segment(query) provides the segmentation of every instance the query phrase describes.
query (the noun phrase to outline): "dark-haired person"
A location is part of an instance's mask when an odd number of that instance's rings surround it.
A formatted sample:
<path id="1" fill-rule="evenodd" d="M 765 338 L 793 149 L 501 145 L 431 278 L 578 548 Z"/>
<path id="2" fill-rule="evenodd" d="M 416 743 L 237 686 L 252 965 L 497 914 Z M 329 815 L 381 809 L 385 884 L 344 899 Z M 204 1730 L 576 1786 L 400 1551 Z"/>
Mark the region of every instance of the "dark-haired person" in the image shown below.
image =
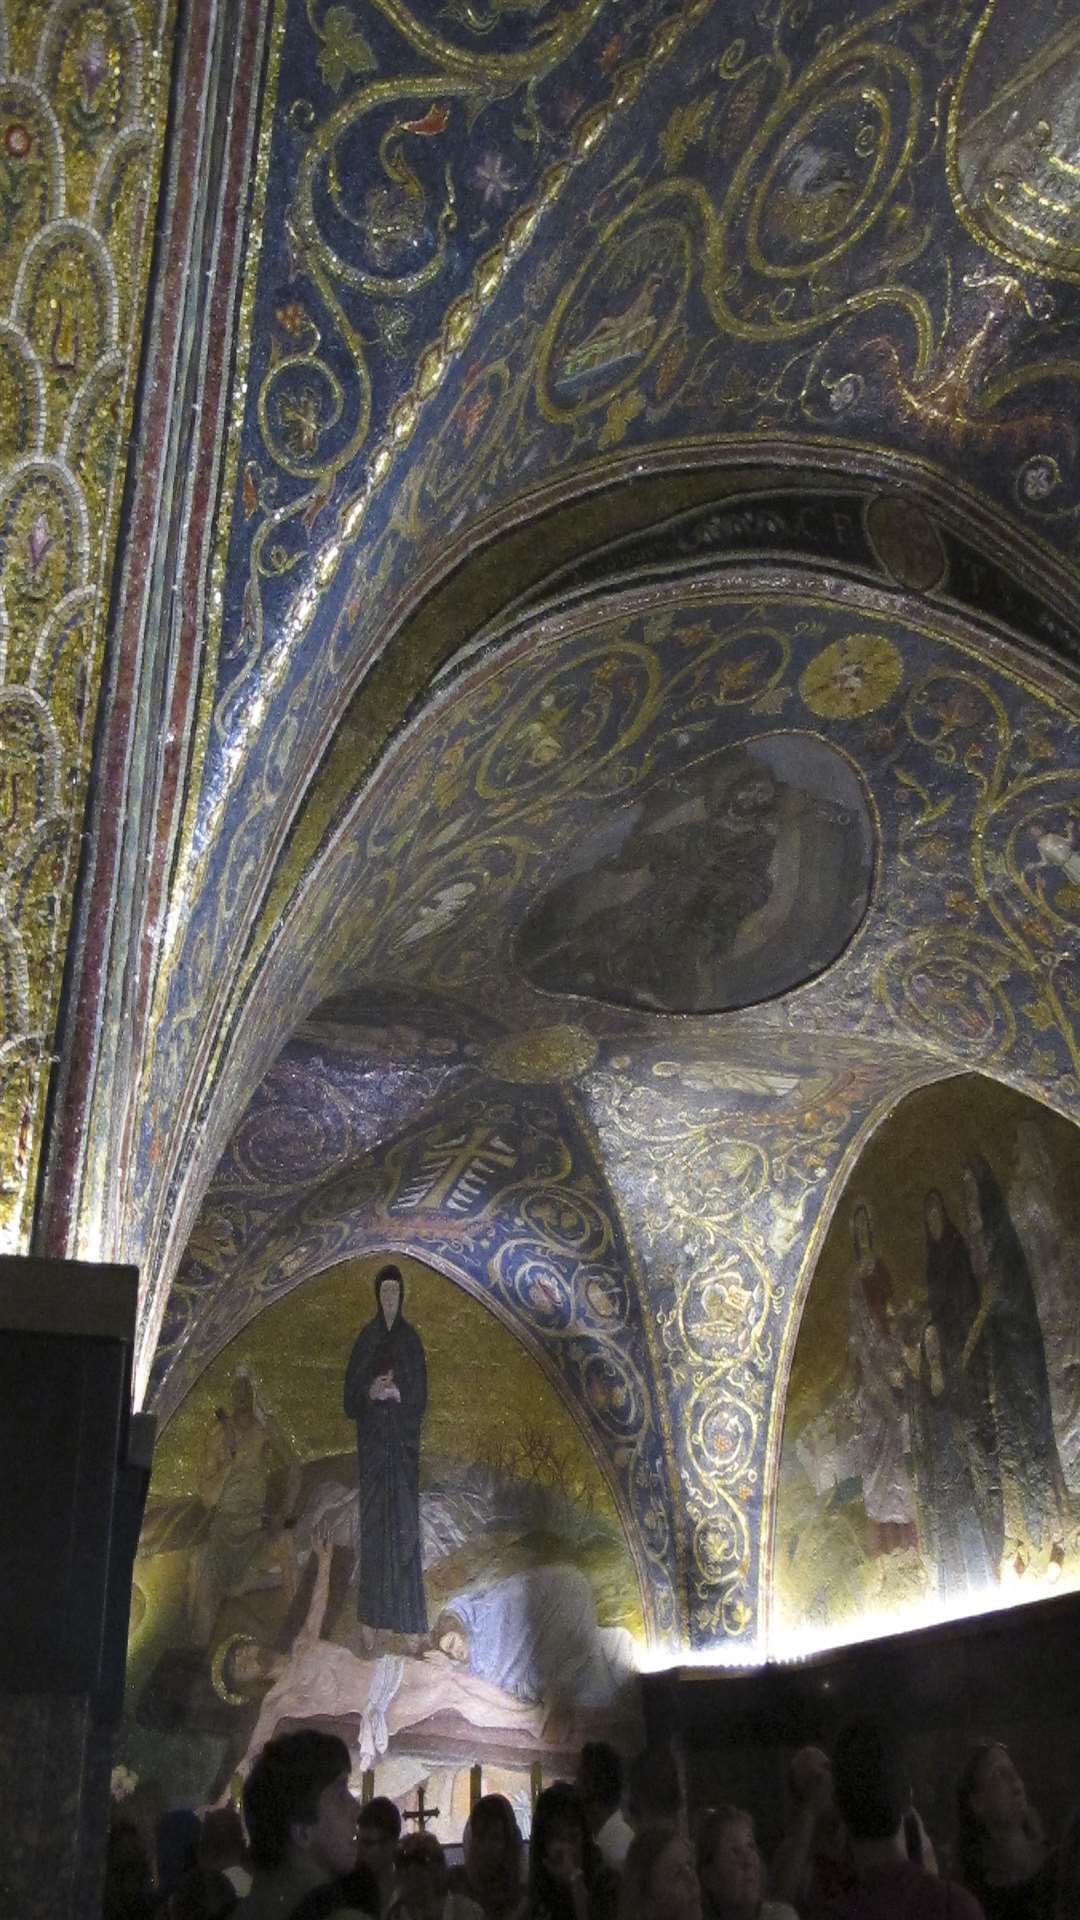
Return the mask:
<path id="1" fill-rule="evenodd" d="M 344 1386 L 344 1413 L 356 1422 L 358 1456 L 360 1557 L 357 1610 L 369 1652 L 379 1630 L 408 1636 L 416 1653 L 429 1632 L 422 1572 L 419 1514 L 420 1434 L 427 1401 L 426 1361 L 420 1335 L 404 1317 L 404 1284 L 400 1268 L 387 1264 L 375 1276 L 375 1313 L 357 1337 L 347 1367 Z"/>
<path id="2" fill-rule="evenodd" d="M 375 1920 L 378 1913 L 378 1890 L 373 1876 L 366 1866 L 356 1865 L 347 1873 L 310 1891 L 289 1916 L 289 1920 L 334 1920 L 334 1916 L 353 1915 L 363 1916 L 365 1920 Z"/>
<path id="3" fill-rule="evenodd" d="M 831 1761 L 823 1749 L 809 1744 L 796 1751 L 788 1765 L 787 1782 L 791 1813 L 787 1833 L 773 1855 L 770 1878 L 771 1890 L 776 1900 L 789 1902 L 805 1920 L 830 1920 L 855 1882 L 848 1837 L 836 1808 Z"/>
<path id="4" fill-rule="evenodd" d="M 374 1879 L 378 1895 L 377 1915 L 386 1915 L 394 1895 L 394 1871 L 395 1855 L 402 1828 L 401 1815 L 395 1803 L 385 1796 L 376 1796 L 361 1805 L 357 1820 L 357 1860 L 370 1871 Z"/>
<path id="5" fill-rule="evenodd" d="M 839 1910 L 843 1920 L 984 1920 L 978 1901 L 960 1885 L 942 1879 L 910 1858 L 906 1817 L 912 1810 L 908 1778 L 898 1744 L 877 1721 L 867 1718 L 850 1722 L 838 1735 L 832 1762 L 836 1801 L 849 1835 L 857 1883 Z"/>
<path id="6" fill-rule="evenodd" d="M 765 1899 L 763 1866 L 750 1814 L 731 1804 L 708 1810 L 697 1828 L 696 1862 L 706 1920 L 797 1920 L 795 1910 L 787 1903 Z"/>
<path id="7" fill-rule="evenodd" d="M 527 1911 L 529 1920 L 614 1920 L 618 1903 L 618 1878 L 604 1863 L 592 1837 L 582 1800 L 572 1785 L 558 1781 L 538 1795 L 531 1829 Z"/>
<path id="8" fill-rule="evenodd" d="M 1054 1913 L 1056 1864 L 1045 1843 L 1041 1823 L 1028 1801 L 1024 1782 L 1003 1744 L 986 1742 L 973 1749 L 961 1775 L 957 1793 L 957 1859 L 964 1882 L 978 1898 L 988 1920 L 1051 1920 Z"/>
<path id="9" fill-rule="evenodd" d="M 702 1920 L 702 1892 L 689 1842 L 674 1826 L 664 1823 L 645 1827 L 634 1838 L 624 1863 L 620 1905 L 620 1920 Z"/>
<path id="10" fill-rule="evenodd" d="M 244 1785 L 243 1803 L 254 1878 L 251 1892 L 236 1911 L 246 1920 L 291 1920 L 307 1896 L 355 1867 L 357 1806 L 349 1787 L 349 1752 L 339 1738 L 316 1730 L 302 1730 L 271 1740 L 259 1754 Z M 333 1911 L 334 1920 L 359 1911 L 344 1898 Z"/>
<path id="11" fill-rule="evenodd" d="M 398 1845 L 395 1857 L 395 1892 L 390 1911 L 395 1920 L 481 1920 L 480 1908 L 469 1896 L 451 1889 L 444 1850 L 434 1833 L 415 1832 L 403 1836 Z"/>
<path id="12" fill-rule="evenodd" d="M 449 1882 L 452 1890 L 464 1895 L 478 1906 L 487 1920 L 516 1920 L 524 1911 L 523 1841 L 511 1803 L 501 1794 L 482 1795 L 471 1811 L 463 1836 L 463 1865 L 451 1871 Z"/>
<path id="13" fill-rule="evenodd" d="M 103 1920 L 151 1920 L 156 1902 L 150 1856 L 136 1822 L 117 1816 L 111 1823 L 107 1843 L 102 1905 Z"/>
<path id="14" fill-rule="evenodd" d="M 627 1809 L 630 1823 L 635 1832 L 648 1825 L 669 1824 L 685 1831 L 685 1798 L 679 1764 L 675 1751 L 668 1741 L 647 1746 L 630 1764 L 627 1775 Z"/>
<path id="15" fill-rule="evenodd" d="M 166 1920 L 227 1920 L 237 1909 L 238 1897 L 234 1887 L 222 1871 L 195 1865 L 181 1877 L 162 1911 Z"/>
<path id="16" fill-rule="evenodd" d="M 591 1741 L 584 1744 L 580 1752 L 577 1776 L 577 1788 L 582 1800 L 593 1837 L 606 1865 L 617 1873 L 621 1871 L 635 1832 L 622 1814 L 623 1770 L 621 1759 L 615 1749 L 606 1741 Z"/>
<path id="17" fill-rule="evenodd" d="M 249 1869 L 247 1844 L 241 1819 L 236 1807 L 230 1804 L 209 1810 L 203 1817 L 198 1853 L 198 1866 L 209 1872 L 221 1872 L 229 1881 L 239 1898 L 245 1897 L 251 1888 L 251 1874 Z"/>

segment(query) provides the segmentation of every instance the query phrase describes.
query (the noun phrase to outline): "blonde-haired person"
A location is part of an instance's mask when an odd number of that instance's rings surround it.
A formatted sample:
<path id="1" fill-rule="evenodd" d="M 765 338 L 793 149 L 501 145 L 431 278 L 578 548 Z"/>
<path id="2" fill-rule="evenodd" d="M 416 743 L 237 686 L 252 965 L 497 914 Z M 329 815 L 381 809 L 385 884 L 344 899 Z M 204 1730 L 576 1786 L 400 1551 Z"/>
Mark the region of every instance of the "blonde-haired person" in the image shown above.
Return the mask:
<path id="1" fill-rule="evenodd" d="M 622 1872 L 619 1920 L 702 1920 L 702 1896 L 692 1850 L 688 1841 L 675 1825 L 666 1822 L 645 1826 L 637 1833 L 628 1850 Z"/>
<path id="2" fill-rule="evenodd" d="M 751 1816 L 744 1810 L 730 1804 L 707 1810 L 699 1823 L 697 1833 L 697 1868 L 702 1890 L 705 1920 L 798 1920 L 794 1909 L 784 1902 L 764 1899 L 764 1871 Z"/>

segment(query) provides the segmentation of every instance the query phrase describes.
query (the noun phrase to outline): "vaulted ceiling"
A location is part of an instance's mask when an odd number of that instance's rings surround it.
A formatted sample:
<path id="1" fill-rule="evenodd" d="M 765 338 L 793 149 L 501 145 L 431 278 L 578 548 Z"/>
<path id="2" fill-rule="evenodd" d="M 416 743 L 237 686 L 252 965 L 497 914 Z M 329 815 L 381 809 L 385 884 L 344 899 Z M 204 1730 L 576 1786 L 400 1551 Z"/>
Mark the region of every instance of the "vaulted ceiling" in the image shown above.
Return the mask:
<path id="1" fill-rule="evenodd" d="M 1075 827 L 1079 819 L 1076 381 L 1080 371 L 1080 32 L 1051 0 L 910 0 L 853 16 L 821 0 L 582 0 L 198 7 L 180 31 L 111 0 L 89 14 L 59 0 L 39 41 L 7 45 L 12 116 L 34 87 L 50 102 L 27 137 L 82 157 L 34 204 L 66 247 L 83 165 L 86 227 L 102 227 L 128 99 L 150 200 L 170 61 L 174 85 L 148 301 L 114 351 L 123 395 L 142 369 L 108 648 L 100 651 L 110 548 L 53 579 L 61 462 L 75 459 L 60 410 L 9 490 L 3 583 L 12 636 L 54 633 L 96 581 L 78 695 L 41 638 L 10 641 L 4 697 L 62 731 L 81 700 L 80 769 L 99 716 L 78 896 L 73 893 L 84 791 L 20 718 L 10 790 L 20 820 L 5 903 L 10 1244 L 142 1266 L 141 1383 L 167 1414 L 212 1354 L 266 1302 L 345 1254 L 392 1245 L 431 1259 L 515 1325 L 577 1407 L 638 1534 L 656 1638 L 700 1646 L 755 1638 L 790 1349 L 817 1248 L 860 1145 L 909 1089 L 975 1067 L 1074 1115 L 1080 1095 Z M 14 226 L 10 391 L 75 393 L 69 349 L 23 317 L 38 240 Z M 47 829 L 66 861 L 47 940 L 31 876 Z M 83 354 L 89 280 L 56 263 Z M 124 475 L 122 430 L 99 453 L 112 500 Z"/>

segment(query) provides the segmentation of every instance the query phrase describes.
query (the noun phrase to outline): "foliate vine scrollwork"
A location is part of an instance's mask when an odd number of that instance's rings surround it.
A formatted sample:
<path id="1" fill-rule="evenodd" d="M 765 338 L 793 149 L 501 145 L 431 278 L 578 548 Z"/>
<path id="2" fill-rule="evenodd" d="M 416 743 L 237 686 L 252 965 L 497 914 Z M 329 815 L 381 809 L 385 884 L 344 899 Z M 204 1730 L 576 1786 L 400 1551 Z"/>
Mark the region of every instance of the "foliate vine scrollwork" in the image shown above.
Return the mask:
<path id="1" fill-rule="evenodd" d="M 414 289 L 409 298 L 375 299 L 335 283 L 326 260 L 314 264 L 299 220 L 306 206 L 303 176 L 287 218 L 294 267 L 311 266 L 311 299 L 286 301 L 276 312 L 275 328 L 301 329 L 307 340 L 302 359 L 261 401 L 269 421 L 269 399 L 280 401 L 293 459 L 321 467 L 299 495 L 281 497 L 278 482 L 285 469 L 248 459 L 240 496 L 250 553 L 239 621 L 223 626 L 223 601 L 212 608 L 210 659 L 222 667 L 209 733 L 222 746 L 242 727 L 257 687 L 260 708 L 281 675 L 374 500 L 412 437 L 425 407 L 468 342 L 478 321 L 578 165 L 589 157 L 617 115 L 634 100 L 651 65 L 666 59 L 713 1 L 693 0 L 678 14 L 662 19 L 645 42 L 646 8 L 623 24 L 603 48 L 601 71 L 612 78 L 609 98 L 590 105 L 570 93 L 574 118 L 536 114 L 536 90 L 573 51 L 602 12 L 603 0 L 560 11 L 547 33 L 529 32 L 527 49 L 494 52 L 486 37 L 503 7 L 481 20 L 464 19 L 486 44 L 466 49 L 427 29 L 394 0 L 379 0 L 379 9 L 412 51 L 430 62 L 435 99 L 413 94 L 413 75 L 400 82 L 398 104 L 410 102 L 408 117 L 394 116 L 386 82 L 366 82 L 330 119 L 342 133 L 377 103 L 386 115 L 378 142 L 384 170 L 371 235 L 377 250 L 416 236 L 417 189 L 416 140 L 437 142 L 451 111 L 468 111 L 470 131 L 480 113 L 509 104 L 524 89 L 527 109 L 513 129 L 535 158 L 535 172 L 494 246 L 480 254 L 464 287 L 445 303 L 438 332 L 416 363 L 411 386 L 389 406 L 398 382 L 392 371 L 380 384 L 378 406 L 372 385 L 372 356 L 380 346 L 397 359 L 426 289 Z M 461 213 L 465 187 L 479 192 L 484 219 L 467 237 L 473 242 L 490 229 L 489 214 L 524 184 L 487 153 L 466 180 L 457 164 L 454 213 L 445 166 L 441 175 L 446 229 Z M 341 6 L 308 15 L 322 47 L 321 68 L 335 77 L 354 70 L 366 74 L 376 58 L 365 37 L 360 48 Z M 345 493 L 337 512 L 337 530 L 316 554 L 314 572 L 268 629 L 267 597 L 310 553 L 319 519 L 361 455 L 366 454 L 358 486 Z M 311 216 L 334 213 L 328 153 L 322 200 L 311 174 Z M 214 783 L 221 800 L 245 761 L 230 750 Z M 311 102 L 299 101 L 289 110 L 294 130 L 304 132 L 316 123 Z M 355 394 L 350 408 L 338 409 L 337 387 Z M 288 358 L 292 343 L 280 340 L 270 357 Z M 368 299 L 359 322 L 349 301 Z M 641 41 L 641 59 L 629 57 L 635 33 Z M 406 289 L 386 280 L 381 293 Z M 544 135 L 554 158 L 545 163 Z M 167 956 L 162 981 L 172 978 Z"/>
<path id="2" fill-rule="evenodd" d="M 925 879 L 940 874 L 950 848 L 964 849 L 965 870 L 949 872 L 955 883 L 945 902 L 953 924 L 910 936 L 890 950 L 878 972 L 877 991 L 901 1027 L 917 1038 L 984 1061 L 1004 1061 L 1013 1051 L 1022 1027 L 1061 1048 L 1065 1080 L 1080 1078 L 1080 979 L 1068 933 L 1075 927 L 1080 899 L 1080 858 L 1075 847 L 1080 821 L 1080 777 L 1072 767 L 1048 764 L 1057 758 L 1044 715 L 1033 711 L 1018 723 L 989 679 L 973 670 L 941 667 L 923 676 L 910 690 L 903 710 L 907 733 L 921 751 L 921 768 L 898 762 L 895 777 L 906 812 L 899 826 L 899 852 L 905 866 Z"/>
<path id="3" fill-rule="evenodd" d="M 841 33 L 826 31 L 817 53 L 796 76 L 777 21 L 772 40 L 773 97 L 738 160 L 717 213 L 708 212 L 710 235 L 705 287 L 715 318 L 725 332 L 747 339 L 792 339 L 857 312 L 887 303 L 905 310 L 914 329 L 920 364 L 926 364 L 933 327 L 925 299 L 889 277 L 855 295 L 834 279 L 834 269 L 864 242 L 873 254 L 914 159 L 921 118 L 922 84 L 918 64 L 910 54 L 876 33 L 894 25 L 897 15 L 918 11 L 924 0 L 906 0 L 906 4 L 880 11 Z M 743 63 L 728 62 L 727 83 L 742 77 Z M 814 151 L 820 156 L 817 172 L 808 174 Z"/>
<path id="4" fill-rule="evenodd" d="M 264 583 L 279 581 L 311 556 L 311 538 L 340 477 L 354 467 L 376 425 L 386 435 L 364 487 L 384 480 L 396 448 L 411 436 L 417 407 L 434 390 L 550 199 L 558 193 L 573 162 L 589 152 L 604 122 L 579 127 L 556 140 L 537 114 L 536 88 L 571 55 L 603 11 L 608 0 L 585 0 L 559 9 L 543 0 L 528 11 L 545 17 L 525 32 L 501 18 L 519 7 L 446 9 L 479 44 L 470 45 L 434 31 L 398 0 L 373 0 L 398 39 L 387 44 L 361 29 L 349 7 L 308 2 L 307 20 L 322 80 L 341 98 L 324 117 L 308 98 L 290 101 L 288 123 L 304 143 L 284 224 L 293 291 L 274 310 L 269 358 L 255 398 L 262 454 L 247 466 L 242 511 L 254 524 L 242 624 L 225 657 L 246 681 L 245 667 L 264 647 Z M 428 322 L 432 300 L 505 203 L 517 201 L 528 178 L 533 188 L 503 236 L 503 248 L 485 256 L 469 288 L 444 293 L 442 339 L 420 360 L 412 396 L 402 396 L 393 362 L 409 353 L 413 329 Z M 500 114 L 498 138 L 519 144 L 520 158 L 472 147 L 473 132 L 493 110 Z M 493 45 L 495 27 L 510 27 L 523 44 Z M 305 484 L 279 498 L 277 476 Z M 348 530 L 353 531 L 364 489 L 353 501 Z M 526 104 L 517 121 L 506 122 L 521 95 Z M 420 60 L 420 71 L 380 72 Z M 219 713 L 219 726 L 228 726 L 230 702 Z M 541 147 L 556 164 L 543 172 Z M 385 417 L 396 390 L 400 394 L 391 419 Z"/>
<path id="5" fill-rule="evenodd" d="M 710 1123 L 710 1107 L 690 1111 L 658 1087 L 635 1083 L 616 1071 L 595 1075 L 589 1093 L 604 1118 L 602 1132 L 615 1162 L 624 1162 L 643 1214 L 639 1225 L 649 1272 L 652 1311 L 660 1342 L 661 1378 L 678 1414 L 685 1514 L 689 1537 L 692 1628 L 697 1638 L 745 1637 L 754 1622 L 753 1567 L 760 1443 L 767 1416 L 768 1385 L 773 1359 L 773 1324 L 780 1297 L 755 1203 L 776 1178 L 764 1142 L 732 1138 L 722 1124 L 723 1102 Z"/>

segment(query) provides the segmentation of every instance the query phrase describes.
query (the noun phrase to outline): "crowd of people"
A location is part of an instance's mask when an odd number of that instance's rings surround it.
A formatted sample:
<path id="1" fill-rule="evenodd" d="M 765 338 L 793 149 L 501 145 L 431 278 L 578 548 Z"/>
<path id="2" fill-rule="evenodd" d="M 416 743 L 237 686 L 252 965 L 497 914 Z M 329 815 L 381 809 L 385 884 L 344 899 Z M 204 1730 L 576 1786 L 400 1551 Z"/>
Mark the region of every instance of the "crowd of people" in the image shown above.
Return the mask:
<path id="1" fill-rule="evenodd" d="M 275 1737 L 262 1749 L 243 1786 L 243 1823 L 233 1807 L 165 1816 L 158 1831 L 156 1876 L 135 1824 L 116 1818 L 109 1839 L 103 1920 L 358 1920 L 700 1920 L 1080 1920 L 1080 1811 L 1057 1849 L 1051 1849 L 1006 1747 L 989 1741 L 974 1748 L 959 1779 L 950 1873 L 941 1872 L 934 1844 L 914 1806 L 901 1744 L 880 1722 L 865 1717 L 842 1728 L 831 1755 L 811 1746 L 797 1752 L 788 1766 L 789 1825 L 766 1871 L 749 1811 L 729 1803 L 689 1815 L 671 1749 L 648 1749 L 626 1772 L 612 1747 L 597 1741 L 583 1747 L 575 1782 L 555 1782 L 537 1795 L 527 1846 L 509 1799 L 490 1793 L 476 1800 L 465 1830 L 461 1864 L 449 1867 L 443 1846 L 430 1831 L 402 1832 L 402 1816 L 392 1800 L 378 1797 L 358 1806 L 349 1788 L 350 1756 L 342 1741 L 309 1729 Z"/>

